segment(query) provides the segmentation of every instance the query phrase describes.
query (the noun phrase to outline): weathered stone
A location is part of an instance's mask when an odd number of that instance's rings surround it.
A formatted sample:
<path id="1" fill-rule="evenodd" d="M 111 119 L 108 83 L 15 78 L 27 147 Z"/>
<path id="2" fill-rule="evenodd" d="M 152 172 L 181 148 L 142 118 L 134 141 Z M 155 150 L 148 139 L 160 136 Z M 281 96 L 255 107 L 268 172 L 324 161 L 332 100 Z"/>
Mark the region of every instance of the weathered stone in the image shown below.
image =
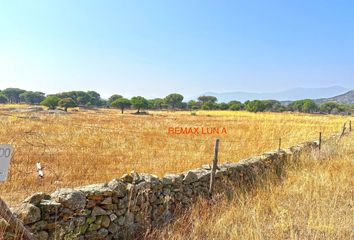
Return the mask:
<path id="1" fill-rule="evenodd" d="M 75 226 L 80 226 L 85 224 L 86 222 L 86 218 L 81 216 L 82 217 L 75 217 L 73 220 L 73 221 L 75 224 Z"/>
<path id="2" fill-rule="evenodd" d="M 86 208 L 94 208 L 92 207 L 96 206 L 96 201 L 92 200 L 89 200 L 86 205 Z"/>
<path id="3" fill-rule="evenodd" d="M 134 191 L 136 192 L 140 192 L 148 190 L 146 189 L 151 189 L 152 183 L 150 182 L 146 182 L 144 181 L 139 183 L 135 185 L 134 186 Z M 156 184 L 155 182 L 154 184 Z"/>
<path id="4" fill-rule="evenodd" d="M 204 164 L 206 165 L 202 165 L 202 168 L 206 170 L 211 170 L 212 168 L 213 167 L 209 164 Z"/>
<path id="5" fill-rule="evenodd" d="M 55 222 L 49 222 L 41 220 L 42 221 L 39 221 L 33 224 L 32 223 L 30 228 L 34 231 L 47 230 L 49 231 L 55 229 L 56 226 Z"/>
<path id="6" fill-rule="evenodd" d="M 124 197 L 126 195 L 127 191 L 126 186 L 127 188 L 127 185 L 123 180 L 119 179 L 113 179 L 112 181 L 108 183 L 108 187 L 113 190 L 118 197 Z"/>
<path id="7" fill-rule="evenodd" d="M 104 228 L 100 228 L 102 229 L 99 229 L 98 233 L 99 237 L 101 237 L 103 239 L 109 234 L 108 230 Z"/>
<path id="8" fill-rule="evenodd" d="M 59 214 L 57 215 L 65 221 L 70 220 L 74 214 L 75 213 L 71 210 L 67 208 L 63 208 Z"/>
<path id="9" fill-rule="evenodd" d="M 109 227 L 111 221 L 109 217 L 110 216 L 105 216 L 107 215 L 103 216 L 102 215 L 102 220 L 101 225 L 102 227 L 107 228 Z"/>
<path id="10" fill-rule="evenodd" d="M 116 209 L 115 214 L 118 216 L 124 215 L 127 210 L 128 209 L 125 208 L 117 210 Z"/>
<path id="11" fill-rule="evenodd" d="M 111 204 L 109 205 L 101 205 L 101 209 L 102 208 L 106 210 L 114 210 L 118 209 L 118 205 L 115 205 Z"/>
<path id="12" fill-rule="evenodd" d="M 86 220 L 86 223 L 89 224 L 90 224 L 96 221 L 96 217 L 94 216 L 90 216 L 92 217 L 88 217 Z"/>
<path id="13" fill-rule="evenodd" d="M 119 210 L 120 209 L 125 208 L 127 208 L 129 200 L 127 195 L 126 197 L 125 195 L 125 197 L 121 199 L 118 205 Z"/>
<path id="14" fill-rule="evenodd" d="M 123 224 L 124 226 L 125 220 L 125 216 L 120 216 L 118 219 L 118 224 L 122 226 Z"/>
<path id="15" fill-rule="evenodd" d="M 119 230 L 119 229 L 118 225 L 112 222 L 111 223 L 108 228 L 108 231 L 113 234 L 117 233 Z"/>
<path id="16" fill-rule="evenodd" d="M 102 199 L 106 197 L 109 197 L 113 195 L 112 189 L 108 187 L 108 184 L 105 183 L 101 184 L 95 184 L 82 187 L 75 189 L 81 192 L 89 199 L 95 200 L 95 197 L 101 197 Z"/>
<path id="17" fill-rule="evenodd" d="M 187 184 L 194 182 L 198 180 L 198 177 L 195 172 L 191 171 L 188 171 L 185 175 L 184 179 L 183 180 L 184 183 Z"/>
<path id="18" fill-rule="evenodd" d="M 143 181 L 154 184 L 155 183 L 159 183 L 160 181 L 159 177 L 155 175 L 146 173 L 142 173 L 141 175 L 140 173 L 140 177 Z"/>
<path id="19" fill-rule="evenodd" d="M 171 189 L 167 188 L 164 188 L 163 191 L 163 195 L 169 195 L 171 193 Z"/>
<path id="20" fill-rule="evenodd" d="M 55 192 L 51 195 L 52 199 L 62 204 L 63 206 L 72 210 L 75 210 L 84 209 L 86 205 L 86 198 L 84 194 L 80 191 L 72 189 L 62 189 Z"/>
<path id="21" fill-rule="evenodd" d="M 106 211 L 103 209 L 97 206 L 93 208 L 91 215 L 94 216 L 108 215 L 107 211 Z"/>
<path id="22" fill-rule="evenodd" d="M 183 175 L 185 174 L 167 174 L 163 177 L 162 181 L 170 181 L 168 180 L 169 178 L 172 182 L 172 184 L 180 184 L 182 183 L 185 176 Z"/>
<path id="23" fill-rule="evenodd" d="M 88 229 L 89 232 L 96 231 L 101 228 L 101 225 L 96 223 L 94 223 L 90 225 Z"/>
<path id="24" fill-rule="evenodd" d="M 102 220 L 103 216 L 98 216 L 96 219 L 95 224 L 97 224 L 101 226 L 102 222 Z"/>
<path id="25" fill-rule="evenodd" d="M 34 223 L 40 220 L 41 218 L 41 210 L 37 207 L 32 204 L 28 203 L 23 203 L 16 209 L 15 210 L 16 213 L 23 222 L 25 224 L 29 224 Z"/>
<path id="26" fill-rule="evenodd" d="M 165 185 L 172 185 L 172 178 L 164 177 L 161 179 L 162 184 Z"/>
<path id="27" fill-rule="evenodd" d="M 110 214 L 109 217 L 111 221 L 112 222 L 116 220 L 118 218 L 117 215 L 114 214 Z"/>
<path id="28" fill-rule="evenodd" d="M 111 205 L 112 203 L 112 198 L 110 197 L 106 198 L 99 204 L 104 205 Z"/>
<path id="29" fill-rule="evenodd" d="M 131 175 L 133 179 L 132 183 L 137 184 L 143 181 L 144 181 L 137 172 L 132 171 L 130 174 Z"/>
<path id="30" fill-rule="evenodd" d="M 123 182 L 128 183 L 133 183 L 133 176 L 132 176 L 128 174 L 124 174 L 121 178 Z"/>
<path id="31" fill-rule="evenodd" d="M 26 202 L 32 204 L 36 206 L 43 200 L 50 200 L 50 195 L 49 195 L 45 193 L 39 192 L 41 193 L 36 193 L 24 200 L 24 202 Z"/>
<path id="32" fill-rule="evenodd" d="M 85 234 L 89 227 L 89 224 L 86 223 L 82 225 L 77 227 L 76 231 L 75 231 L 76 233 L 81 235 L 84 234 Z"/>

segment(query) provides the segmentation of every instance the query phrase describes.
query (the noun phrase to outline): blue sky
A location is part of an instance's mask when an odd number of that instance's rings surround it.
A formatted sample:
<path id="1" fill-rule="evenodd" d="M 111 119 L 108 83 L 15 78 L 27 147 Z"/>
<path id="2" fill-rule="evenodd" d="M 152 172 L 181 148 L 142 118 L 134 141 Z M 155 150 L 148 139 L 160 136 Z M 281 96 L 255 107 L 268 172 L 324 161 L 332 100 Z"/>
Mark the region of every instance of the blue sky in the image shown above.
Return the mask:
<path id="1" fill-rule="evenodd" d="M 50 93 L 68 90 L 96 90 L 106 97 L 116 92 L 126 96 L 143 95 L 149 97 L 163 96 L 171 92 L 179 92 L 187 96 L 193 96 L 204 92 L 243 91 L 265 92 L 282 90 L 294 87 L 323 87 L 338 85 L 354 89 L 354 1 L 315 1 L 260 1 L 205 1 L 190 0 L 186 1 L 113 1 L 73 0 L 19 1 L 13 0 L 0 2 L 0 89 L 8 87 L 18 87 L 31 90 L 39 90 Z"/>

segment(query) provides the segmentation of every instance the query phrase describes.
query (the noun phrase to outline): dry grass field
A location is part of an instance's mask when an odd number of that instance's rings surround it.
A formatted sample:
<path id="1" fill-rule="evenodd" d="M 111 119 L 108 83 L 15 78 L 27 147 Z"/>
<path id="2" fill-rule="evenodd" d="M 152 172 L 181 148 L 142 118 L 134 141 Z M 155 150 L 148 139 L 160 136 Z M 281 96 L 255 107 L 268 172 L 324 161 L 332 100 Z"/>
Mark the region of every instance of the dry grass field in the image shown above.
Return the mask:
<path id="1" fill-rule="evenodd" d="M 129 112 L 122 115 L 119 110 L 109 109 L 86 110 L 80 109 L 66 114 L 16 113 L 5 110 L 11 107 L 24 108 L 28 106 L 20 106 L 0 105 L 0 143 L 12 143 L 15 148 L 8 181 L 0 184 L 0 194 L 10 205 L 14 205 L 32 193 L 40 191 L 50 192 L 63 187 L 71 187 L 108 181 L 130 171 L 154 173 L 161 176 L 168 172 L 179 172 L 212 162 L 214 139 L 220 137 L 220 162 L 237 161 L 244 158 L 278 148 L 278 141 L 281 136 L 283 148 L 306 140 L 318 138 L 318 133 L 322 130 L 324 137 L 340 130 L 344 121 L 348 121 L 349 117 L 326 115 L 312 115 L 285 113 L 257 113 L 226 111 L 200 111 L 193 113 L 185 111 L 180 112 L 150 111 L 148 115 L 134 115 Z M 168 134 L 168 127 L 223 127 L 227 129 L 227 134 L 174 135 Z M 44 168 L 45 175 L 43 179 L 38 178 L 35 163 L 40 161 Z"/>
<path id="2" fill-rule="evenodd" d="M 347 240 L 354 239 L 354 147 L 354 134 L 343 138 L 339 145 L 324 145 L 320 157 L 313 153 L 303 157 L 299 164 L 290 166 L 287 176 L 281 183 L 272 184 L 268 182 L 262 183 L 250 193 L 240 193 L 239 189 L 234 189 L 235 194 L 232 198 L 223 196 L 211 207 L 207 200 L 202 200 L 190 211 L 170 225 L 150 235 L 148 239 L 170 239 L 174 240 L 191 239 L 211 239 L 278 240 L 289 239 L 293 240 L 304 239 L 318 240 L 327 239 Z"/>

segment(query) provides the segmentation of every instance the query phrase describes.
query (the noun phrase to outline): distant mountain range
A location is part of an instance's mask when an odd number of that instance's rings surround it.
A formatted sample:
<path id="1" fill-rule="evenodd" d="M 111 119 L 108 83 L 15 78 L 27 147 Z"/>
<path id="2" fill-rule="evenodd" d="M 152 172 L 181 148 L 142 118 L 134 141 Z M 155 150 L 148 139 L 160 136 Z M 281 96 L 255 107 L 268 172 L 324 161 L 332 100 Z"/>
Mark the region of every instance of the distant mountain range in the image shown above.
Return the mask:
<path id="1" fill-rule="evenodd" d="M 317 99 L 314 101 L 318 104 L 320 104 L 326 102 L 334 102 L 344 104 L 354 104 L 354 90 L 352 90 L 345 93 L 334 97 L 326 98 Z"/>
<path id="2" fill-rule="evenodd" d="M 291 101 L 303 99 L 318 99 L 318 101 L 325 101 L 325 99 L 333 99 L 337 98 L 332 96 L 340 97 L 337 101 L 350 101 L 354 102 L 353 96 L 347 96 L 343 93 L 347 92 L 353 94 L 353 91 L 348 92 L 350 89 L 338 86 L 332 86 L 334 87 L 318 88 L 295 88 L 283 91 L 275 92 L 260 93 L 248 92 L 227 92 L 221 93 L 211 92 L 207 92 L 201 95 L 213 96 L 217 97 L 219 102 L 227 102 L 233 100 L 237 100 L 243 102 L 249 100 L 267 100 L 269 99 L 281 101 Z"/>

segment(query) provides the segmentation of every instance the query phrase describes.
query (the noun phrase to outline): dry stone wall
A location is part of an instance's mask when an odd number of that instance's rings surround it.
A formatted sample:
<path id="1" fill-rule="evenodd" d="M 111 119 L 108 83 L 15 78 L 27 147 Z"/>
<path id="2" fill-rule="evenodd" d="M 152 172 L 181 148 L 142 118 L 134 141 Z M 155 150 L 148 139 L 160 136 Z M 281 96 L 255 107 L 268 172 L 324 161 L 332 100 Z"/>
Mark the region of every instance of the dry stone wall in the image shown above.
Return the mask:
<path id="1" fill-rule="evenodd" d="M 125 175 L 108 183 L 92 185 L 83 187 L 61 189 L 51 194 L 38 193 L 26 199 L 15 211 L 18 216 L 31 231 L 41 240 L 52 239 L 133 239 L 138 237 L 140 233 L 165 223 L 174 217 L 180 209 L 188 208 L 199 197 L 207 197 L 211 171 L 209 164 L 205 166 L 178 174 L 168 174 L 161 178 L 150 174 L 143 174 L 133 173 Z M 225 180 L 239 186 L 246 186 L 252 184 L 265 175 L 274 173 L 279 176 L 281 175 L 285 164 L 289 161 L 296 161 L 301 153 L 319 145 L 317 142 L 309 142 L 277 152 L 271 152 L 235 163 L 226 163 L 218 165 L 215 187 L 217 191 L 222 191 Z"/>

